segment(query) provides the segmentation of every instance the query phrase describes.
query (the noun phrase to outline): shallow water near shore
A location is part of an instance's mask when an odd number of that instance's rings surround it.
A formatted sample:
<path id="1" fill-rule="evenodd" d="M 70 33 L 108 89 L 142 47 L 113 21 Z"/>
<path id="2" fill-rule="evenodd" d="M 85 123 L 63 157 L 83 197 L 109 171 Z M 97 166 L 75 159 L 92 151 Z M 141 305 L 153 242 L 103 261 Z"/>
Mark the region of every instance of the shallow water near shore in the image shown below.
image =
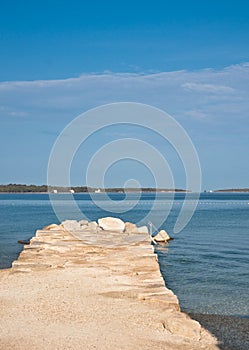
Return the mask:
<path id="1" fill-rule="evenodd" d="M 191 318 L 197 320 L 204 328 L 208 330 L 213 334 L 214 334 L 220 343 L 218 347 L 222 350 L 245 350 L 249 349 L 249 318 L 244 318 L 232 316 L 216 315 L 200 314 L 190 313 Z"/>
<path id="2" fill-rule="evenodd" d="M 158 196 L 156 209 L 154 213 L 155 219 L 164 222 L 160 227 L 167 230 L 169 234 L 175 238 L 168 246 L 157 246 L 161 271 L 167 282 L 167 287 L 173 290 L 178 297 L 183 311 L 200 315 L 205 322 L 205 315 L 212 315 L 214 322 L 218 322 L 217 315 L 238 317 L 248 321 L 249 313 L 249 274 L 248 270 L 249 256 L 249 193 L 202 193 L 197 209 L 189 224 L 181 233 L 173 235 L 172 231 L 185 196 L 183 193 L 176 193 L 172 209 L 165 223 L 163 218 L 170 209 L 170 194 L 162 193 Z M 10 267 L 13 260 L 17 259 L 22 247 L 17 241 L 29 239 L 34 235 L 36 230 L 50 223 L 58 223 L 58 219 L 54 213 L 47 194 L 0 194 L 0 268 Z M 106 203 L 104 211 L 101 207 L 105 200 L 101 194 L 94 194 L 95 204 L 89 194 L 78 194 L 74 196 L 80 208 L 92 221 L 104 216 L 117 216 L 126 221 L 138 222 L 150 211 L 155 198 L 155 193 L 143 193 L 134 208 L 125 212 L 126 205 L 131 205 L 137 199 L 137 195 L 131 193 L 127 202 L 123 202 L 124 194 L 120 193 L 109 195 L 114 202 Z M 74 219 L 67 202 L 68 195 L 57 194 L 67 219 Z M 114 207 L 120 207 L 120 214 L 111 214 Z"/>
<path id="3" fill-rule="evenodd" d="M 218 314 L 242 317 L 249 317 L 249 274 L 248 270 L 249 260 L 249 213 L 248 196 L 243 194 L 239 196 L 232 195 L 222 195 L 217 199 L 201 199 L 198 207 L 190 223 L 180 234 L 175 236 L 175 240 L 170 243 L 170 247 L 158 249 L 161 270 L 167 281 L 167 286 L 172 289 L 178 295 L 183 311 L 207 314 Z"/>

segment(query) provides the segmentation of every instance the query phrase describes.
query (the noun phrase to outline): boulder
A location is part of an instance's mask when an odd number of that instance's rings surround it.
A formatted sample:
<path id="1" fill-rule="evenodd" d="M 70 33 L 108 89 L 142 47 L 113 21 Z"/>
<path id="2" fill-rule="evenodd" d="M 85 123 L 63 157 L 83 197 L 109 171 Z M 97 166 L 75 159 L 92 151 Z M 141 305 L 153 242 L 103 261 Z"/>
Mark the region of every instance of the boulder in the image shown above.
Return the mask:
<path id="1" fill-rule="evenodd" d="M 19 244 L 28 245 L 30 244 L 30 241 L 28 240 L 19 240 L 17 241 Z"/>
<path id="2" fill-rule="evenodd" d="M 81 226 L 85 226 L 88 225 L 88 220 L 80 220 L 79 222 Z"/>
<path id="3" fill-rule="evenodd" d="M 136 225 L 132 223 L 128 222 L 126 222 L 125 225 L 125 232 L 128 234 L 134 233 L 138 233 L 138 229 Z"/>
<path id="4" fill-rule="evenodd" d="M 123 232 L 125 228 L 125 224 L 121 219 L 117 218 L 110 217 L 107 217 L 99 219 L 98 220 L 99 227 L 100 227 L 104 230 L 108 231 L 112 231 Z"/>
<path id="5" fill-rule="evenodd" d="M 203 335 L 203 329 L 201 329 L 201 325 L 197 321 L 193 320 L 187 315 L 181 312 L 177 312 L 177 313 L 170 311 L 172 310 L 167 310 L 164 315 L 165 319 L 162 323 L 163 323 L 164 329 L 168 330 L 172 335 L 173 333 L 176 337 L 178 336 L 183 337 L 187 340 L 191 340 L 197 342 L 199 342 L 201 338 Z M 213 349 L 213 346 L 209 348 Z M 209 337 L 210 341 L 212 338 Z"/>
<path id="6" fill-rule="evenodd" d="M 75 220 L 65 220 L 67 221 L 63 221 L 61 225 L 62 225 L 64 229 L 70 232 L 71 231 L 77 231 L 81 230 L 81 226 L 80 223 Z"/>
<path id="7" fill-rule="evenodd" d="M 172 239 L 165 230 L 160 230 L 157 235 L 156 235 L 153 237 L 154 241 L 159 242 L 167 242 Z"/>
<path id="8" fill-rule="evenodd" d="M 55 224 L 51 224 L 49 225 L 44 227 L 43 230 L 58 230 L 62 227 L 59 225 Z"/>
<path id="9" fill-rule="evenodd" d="M 138 233 L 147 234 L 149 233 L 148 228 L 147 226 L 140 226 L 142 227 L 138 227 Z"/>
<path id="10" fill-rule="evenodd" d="M 98 222 L 92 221 L 94 222 L 89 222 L 87 226 L 87 229 L 93 231 L 97 231 L 98 227 L 99 227 L 97 223 Z"/>

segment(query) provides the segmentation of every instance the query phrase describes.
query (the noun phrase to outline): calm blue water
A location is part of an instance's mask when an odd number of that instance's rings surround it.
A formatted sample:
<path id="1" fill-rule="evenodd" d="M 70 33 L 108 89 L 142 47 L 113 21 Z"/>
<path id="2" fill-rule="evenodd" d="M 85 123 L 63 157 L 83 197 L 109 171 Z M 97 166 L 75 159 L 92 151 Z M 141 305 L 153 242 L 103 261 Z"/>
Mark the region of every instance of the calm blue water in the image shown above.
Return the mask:
<path id="1" fill-rule="evenodd" d="M 162 245 L 157 248 L 161 270 L 167 282 L 167 286 L 178 295 L 182 309 L 188 312 L 234 315 L 249 317 L 249 274 L 248 270 L 249 262 L 249 194 L 241 193 L 234 194 L 228 193 L 205 193 L 201 195 L 198 207 L 190 223 L 180 234 L 172 235 L 173 228 L 184 198 L 184 194 L 176 194 L 174 204 L 166 221 L 160 226 L 166 230 L 176 239 L 167 247 Z M 33 236 L 36 230 L 50 223 L 55 223 L 59 222 L 52 208 L 47 194 L 0 194 L 0 268 L 5 268 L 11 266 L 11 262 L 17 258 L 22 246 L 16 241 L 28 239 Z M 97 193 L 95 199 L 101 204 L 99 208 L 94 204 L 88 194 L 76 194 L 75 198 L 80 208 L 92 221 L 102 216 L 110 215 L 115 205 L 115 210 L 120 207 L 121 213 L 112 216 L 118 216 L 126 221 L 136 222 L 142 219 L 151 208 L 155 198 L 155 194 L 151 193 L 142 194 L 141 199 L 135 207 L 127 212 L 122 212 L 126 205 L 122 201 L 124 194 L 111 194 L 110 196 L 115 202 L 106 206 L 107 210 L 100 209 L 104 199 Z M 170 194 L 160 194 L 155 213 L 155 221 L 164 218 L 165 214 L 170 208 Z M 58 195 L 58 200 L 62 200 L 61 204 L 67 219 L 73 219 L 67 195 Z M 128 202 L 132 204 L 132 194 Z"/>

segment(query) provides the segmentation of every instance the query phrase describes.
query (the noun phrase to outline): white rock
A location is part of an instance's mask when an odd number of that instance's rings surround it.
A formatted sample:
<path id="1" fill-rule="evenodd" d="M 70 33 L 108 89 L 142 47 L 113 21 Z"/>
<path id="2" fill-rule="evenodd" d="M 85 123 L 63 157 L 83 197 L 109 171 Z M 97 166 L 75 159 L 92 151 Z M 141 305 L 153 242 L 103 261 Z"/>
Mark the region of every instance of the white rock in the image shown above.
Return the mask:
<path id="1" fill-rule="evenodd" d="M 148 234 L 148 227 L 146 226 L 140 226 L 142 227 L 138 227 L 138 232 L 141 233 Z"/>
<path id="2" fill-rule="evenodd" d="M 80 220 L 79 222 L 81 226 L 85 226 L 88 225 L 88 220 Z"/>
<path id="3" fill-rule="evenodd" d="M 129 234 L 134 233 L 138 233 L 138 229 L 136 225 L 132 223 L 128 222 L 126 222 L 125 225 L 125 232 Z"/>
<path id="4" fill-rule="evenodd" d="M 166 242 L 172 239 L 170 237 L 168 234 L 165 230 L 160 230 L 162 231 L 159 231 L 157 235 L 152 238 L 157 242 Z"/>
<path id="5" fill-rule="evenodd" d="M 46 226 L 42 229 L 45 230 L 59 230 L 61 228 L 60 225 L 55 224 L 51 224 L 51 225 Z"/>
<path id="6" fill-rule="evenodd" d="M 65 220 L 67 221 L 63 221 L 61 225 L 68 231 L 76 231 L 81 230 L 81 227 L 80 223 L 75 220 Z"/>
<path id="7" fill-rule="evenodd" d="M 110 231 L 114 231 L 123 232 L 125 228 L 125 224 L 121 219 L 117 218 L 110 217 L 106 217 L 104 218 L 98 219 L 98 223 L 100 227 L 104 230 Z"/>
<path id="8" fill-rule="evenodd" d="M 89 230 L 96 231 L 98 229 L 98 225 L 97 222 L 93 221 L 94 222 L 89 222 L 87 226 L 88 231 Z"/>

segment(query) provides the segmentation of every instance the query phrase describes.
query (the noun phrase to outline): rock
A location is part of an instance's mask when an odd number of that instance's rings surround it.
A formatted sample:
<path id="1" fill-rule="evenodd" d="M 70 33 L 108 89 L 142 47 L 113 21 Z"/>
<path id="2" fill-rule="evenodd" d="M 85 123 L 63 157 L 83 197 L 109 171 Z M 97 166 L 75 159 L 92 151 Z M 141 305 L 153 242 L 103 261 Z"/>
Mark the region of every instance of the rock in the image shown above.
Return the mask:
<path id="1" fill-rule="evenodd" d="M 123 232 L 125 228 L 125 224 L 121 219 L 117 218 L 110 217 L 106 217 L 104 218 L 98 219 L 98 223 L 100 227 L 104 230 L 108 231 L 112 231 Z"/>
<path id="2" fill-rule="evenodd" d="M 148 234 L 149 232 L 148 231 L 148 227 L 146 226 L 140 226 L 142 227 L 138 227 L 138 233 Z"/>
<path id="3" fill-rule="evenodd" d="M 76 231 L 81 230 L 81 226 L 80 223 L 75 220 L 65 220 L 67 221 L 63 221 L 61 225 L 65 228 L 63 229 L 65 229 L 70 232 L 71 231 Z"/>
<path id="4" fill-rule="evenodd" d="M 79 223 L 81 226 L 87 226 L 88 224 L 88 220 L 80 220 Z"/>
<path id="5" fill-rule="evenodd" d="M 30 244 L 30 241 L 28 240 L 19 240 L 17 241 L 19 244 L 28 245 Z"/>
<path id="6" fill-rule="evenodd" d="M 53 224 L 46 226 L 42 229 L 45 230 L 57 230 L 61 229 L 61 226 L 56 224 Z"/>
<path id="7" fill-rule="evenodd" d="M 94 222 L 89 222 L 87 226 L 87 229 L 93 231 L 97 231 L 98 227 L 99 227 L 97 223 L 98 222 L 92 221 Z"/>
<path id="8" fill-rule="evenodd" d="M 132 223 L 128 222 L 126 222 L 125 225 L 125 232 L 129 234 L 134 233 L 138 233 L 138 229 L 136 225 Z"/>
<path id="9" fill-rule="evenodd" d="M 167 242 L 172 239 L 165 230 L 160 230 L 157 235 L 153 237 L 154 241 L 159 242 Z"/>
<path id="10" fill-rule="evenodd" d="M 183 313 L 174 313 L 170 310 L 167 318 L 164 323 L 164 328 L 167 330 L 172 334 L 179 336 L 199 342 L 201 338 L 201 326 L 197 321 L 193 320 L 187 315 Z"/>

